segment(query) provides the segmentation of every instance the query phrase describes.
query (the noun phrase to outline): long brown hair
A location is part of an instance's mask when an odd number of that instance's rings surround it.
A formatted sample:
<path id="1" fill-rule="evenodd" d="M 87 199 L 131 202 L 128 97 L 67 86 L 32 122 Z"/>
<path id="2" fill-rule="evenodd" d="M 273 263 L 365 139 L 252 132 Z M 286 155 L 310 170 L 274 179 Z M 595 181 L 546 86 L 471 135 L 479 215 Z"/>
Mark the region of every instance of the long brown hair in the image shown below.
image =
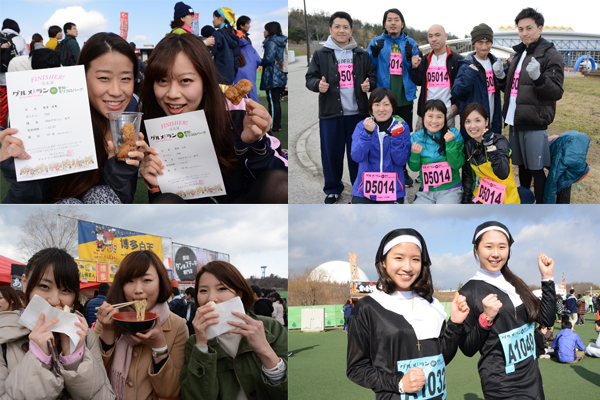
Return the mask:
<path id="1" fill-rule="evenodd" d="M 179 34 L 170 34 L 160 41 L 151 54 L 147 66 L 141 96 L 141 100 L 145 120 L 167 116 L 165 112 L 160 106 L 154 92 L 154 85 L 155 81 L 166 77 L 171 69 L 178 54 L 183 53 L 190 59 L 202 81 L 204 91 L 198 109 L 204 110 L 219 163 L 224 173 L 233 171 L 232 163 L 236 160 L 233 149 L 234 139 L 232 133 L 232 121 L 226 105 L 226 99 L 219 86 L 214 63 L 211 54 L 199 38 L 189 33 Z M 145 125 L 142 130 L 146 137 Z"/>
<path id="2" fill-rule="evenodd" d="M 525 282 L 513 273 L 508 266 L 508 261 L 510 257 L 510 239 L 509 242 L 509 255 L 505 264 L 501 269 L 501 272 L 504 277 L 511 285 L 515 287 L 516 292 L 520 297 L 526 310 L 528 318 L 528 322 L 535 322 L 539 311 L 539 301 L 529 289 Z M 474 255 L 478 260 L 476 251 L 485 233 L 484 233 L 475 240 L 473 252 Z"/>
<path id="3" fill-rule="evenodd" d="M 0 293 L 4 299 L 8 302 L 9 306 L 9 311 L 12 311 L 20 309 L 22 307 L 21 300 L 19 296 L 15 290 L 10 286 L 2 286 L 0 289 Z"/>
<path id="4" fill-rule="evenodd" d="M 91 115 L 98 166 L 98 169 L 57 177 L 51 179 L 54 202 L 63 199 L 81 196 L 93 187 L 103 183 L 103 168 L 108 158 L 106 133 L 110 128 L 107 116 L 101 114 L 90 104 Z M 134 50 L 123 38 L 113 33 L 101 32 L 93 35 L 84 45 L 79 55 L 77 65 L 84 65 L 86 74 L 92 61 L 106 53 L 115 52 L 123 54 L 131 60 L 133 68 L 133 78 L 137 75 L 139 65 Z M 131 85 L 133 86 L 133 79 Z"/>
<path id="5" fill-rule="evenodd" d="M 224 285 L 228 288 L 233 290 L 236 294 L 240 296 L 246 312 L 251 309 L 254 302 L 253 291 L 249 284 L 243 277 L 237 268 L 228 262 L 222 261 L 212 261 L 205 265 L 197 272 L 195 282 L 195 289 L 198 290 L 200 278 L 205 273 L 211 273 Z M 196 308 L 197 307 L 203 306 L 198 303 L 198 297 L 196 294 L 195 299 Z"/>

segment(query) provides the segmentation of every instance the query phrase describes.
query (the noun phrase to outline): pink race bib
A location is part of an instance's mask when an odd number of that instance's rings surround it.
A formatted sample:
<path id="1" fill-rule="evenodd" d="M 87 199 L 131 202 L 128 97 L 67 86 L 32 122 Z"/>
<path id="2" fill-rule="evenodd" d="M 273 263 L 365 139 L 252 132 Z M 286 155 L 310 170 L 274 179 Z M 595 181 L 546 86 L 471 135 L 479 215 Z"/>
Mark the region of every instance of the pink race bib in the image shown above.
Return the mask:
<path id="1" fill-rule="evenodd" d="M 340 89 L 349 88 L 354 88 L 353 75 L 353 63 L 341 63 L 337 65 L 340 78 Z"/>
<path id="2" fill-rule="evenodd" d="M 422 178 L 424 190 L 425 192 L 429 191 L 430 186 L 434 188 L 438 187 L 444 184 L 452 182 L 452 174 L 451 169 L 448 162 L 444 161 L 445 162 L 441 162 L 424 165 L 422 167 Z"/>
<path id="3" fill-rule="evenodd" d="M 516 71 L 515 71 L 511 87 L 510 96 L 511 97 L 517 97 L 518 89 L 518 85 L 520 73 L 522 71 L 518 70 Z"/>
<path id="4" fill-rule="evenodd" d="M 427 72 L 427 77 L 428 87 L 433 88 L 450 88 L 450 82 L 449 80 L 446 66 L 429 66 Z"/>
<path id="5" fill-rule="evenodd" d="M 402 75 L 402 53 L 391 53 L 390 58 L 390 74 L 393 75 Z"/>
<path id="6" fill-rule="evenodd" d="M 364 196 L 368 198 L 373 195 L 376 196 L 376 201 L 394 201 L 397 199 L 396 194 L 396 185 L 397 173 L 366 172 L 363 174 L 364 188 Z"/>
<path id="7" fill-rule="evenodd" d="M 494 76 L 493 70 L 486 70 L 486 75 L 488 94 L 490 94 L 495 93 Z"/>
<path id="8" fill-rule="evenodd" d="M 472 200 L 475 203 L 480 200 L 483 204 L 503 204 L 506 189 L 506 185 L 496 182 L 487 178 L 482 178 L 480 184 L 478 196 Z"/>

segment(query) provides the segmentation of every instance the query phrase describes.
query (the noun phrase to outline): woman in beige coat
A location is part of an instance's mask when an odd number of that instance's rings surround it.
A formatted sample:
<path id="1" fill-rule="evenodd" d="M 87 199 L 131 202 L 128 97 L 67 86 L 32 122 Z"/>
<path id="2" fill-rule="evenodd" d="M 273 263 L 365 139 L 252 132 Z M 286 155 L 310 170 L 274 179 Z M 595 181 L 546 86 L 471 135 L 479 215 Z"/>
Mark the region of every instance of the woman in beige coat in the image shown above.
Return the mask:
<path id="1" fill-rule="evenodd" d="M 121 263 L 107 296 L 107 301 L 97 311 L 97 321 L 94 331 L 98 337 L 104 363 L 117 399 L 132 399 L 141 400 L 157 398 L 170 398 L 180 396 L 180 373 L 185 357 L 185 344 L 189 335 L 185 320 L 170 312 L 167 302 L 172 292 L 169 277 L 160 258 L 151 251 L 135 251 L 126 256 Z M 114 309 L 111 304 L 143 299 L 147 300 L 147 311 L 156 312 L 158 317 L 154 327 L 144 333 L 124 334 L 116 328 L 112 315 L 124 309 Z"/>
<path id="2" fill-rule="evenodd" d="M 0 342 L 2 349 L 0 356 L 0 399 L 85 399 L 102 400 L 115 398 L 103 365 L 99 347 L 94 334 L 88 328 L 87 323 L 81 314 L 76 313 L 79 320 L 75 325 L 79 328 L 80 342 L 71 354 L 69 340 L 66 335 L 48 331 L 59 319 L 46 320 L 43 312 L 32 332 L 17 322 L 22 314 L 19 310 L 0 312 Z M 72 257 L 62 249 L 48 248 L 38 252 L 28 261 L 23 278 L 23 285 L 26 297 L 30 301 L 36 294 L 53 306 L 68 306 L 72 309 L 78 304 L 79 292 L 79 274 L 77 265 Z M 47 340 L 52 341 L 60 355 L 56 364 L 60 373 L 55 372 Z"/>

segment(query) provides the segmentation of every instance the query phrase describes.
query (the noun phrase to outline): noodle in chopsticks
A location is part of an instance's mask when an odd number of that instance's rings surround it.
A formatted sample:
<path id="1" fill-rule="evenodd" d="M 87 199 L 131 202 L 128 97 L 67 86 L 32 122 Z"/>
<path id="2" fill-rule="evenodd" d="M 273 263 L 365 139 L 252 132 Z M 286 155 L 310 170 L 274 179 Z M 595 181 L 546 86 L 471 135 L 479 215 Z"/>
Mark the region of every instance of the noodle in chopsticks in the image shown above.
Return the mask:
<path id="1" fill-rule="evenodd" d="M 139 322 L 145 319 L 145 312 L 147 304 L 146 298 L 142 300 L 136 300 L 133 305 L 136 311 L 136 318 Z"/>

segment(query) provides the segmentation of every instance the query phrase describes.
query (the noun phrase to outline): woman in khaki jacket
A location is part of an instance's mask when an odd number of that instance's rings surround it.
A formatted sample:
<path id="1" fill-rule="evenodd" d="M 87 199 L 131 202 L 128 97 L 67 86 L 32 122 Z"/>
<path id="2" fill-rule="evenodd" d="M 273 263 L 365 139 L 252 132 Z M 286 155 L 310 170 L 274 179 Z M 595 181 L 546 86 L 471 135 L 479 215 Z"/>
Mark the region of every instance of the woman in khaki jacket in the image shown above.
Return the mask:
<path id="1" fill-rule="evenodd" d="M 189 335 L 185 320 L 170 312 L 167 301 L 172 292 L 169 277 L 159 257 L 151 251 L 136 251 L 127 255 L 121 263 L 107 296 L 107 301 L 97 311 L 97 321 L 94 331 L 98 337 L 104 363 L 117 399 L 133 399 L 140 400 L 158 398 L 170 398 L 180 396 L 180 372 L 185 359 L 184 348 Z M 116 327 L 112 316 L 123 309 L 114 309 L 111 304 L 143 299 L 147 300 L 147 311 L 156 312 L 158 317 L 154 327 L 144 333 L 122 334 Z"/>
<path id="2" fill-rule="evenodd" d="M 52 332 L 48 330 L 59 319 L 46 320 L 43 312 L 37 324 L 32 331 L 17 323 L 22 313 L 18 310 L 0 312 L 0 342 L 2 349 L 0 356 L 0 399 L 85 399 L 102 400 L 115 398 L 103 365 L 99 347 L 94 334 L 88 328 L 87 323 L 81 314 L 76 313 L 79 320 L 75 325 L 81 329 L 77 331 L 81 338 L 74 352 L 70 352 L 70 342 L 66 335 Z M 28 261 L 23 278 L 23 285 L 26 298 L 30 301 L 36 294 L 53 306 L 74 308 L 79 303 L 79 274 L 77 265 L 72 257 L 62 249 L 48 248 L 38 252 Z M 54 365 L 47 341 L 51 341 L 60 354 Z M 55 372 L 57 367 L 60 373 Z"/>

